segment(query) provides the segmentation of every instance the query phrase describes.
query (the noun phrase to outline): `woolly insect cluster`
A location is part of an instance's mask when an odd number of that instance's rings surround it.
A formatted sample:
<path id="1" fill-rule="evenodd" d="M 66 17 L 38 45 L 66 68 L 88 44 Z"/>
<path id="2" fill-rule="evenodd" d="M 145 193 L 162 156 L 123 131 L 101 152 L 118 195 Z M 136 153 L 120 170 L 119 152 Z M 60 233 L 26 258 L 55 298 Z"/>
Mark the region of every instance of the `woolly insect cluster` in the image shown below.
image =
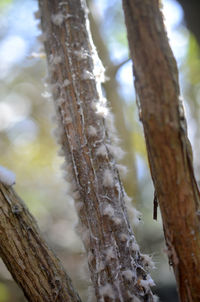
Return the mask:
<path id="1" fill-rule="evenodd" d="M 84 124 L 85 118 L 82 107 L 83 101 L 77 87 L 77 81 L 95 81 L 98 97 L 90 101 L 90 106 L 89 110 L 93 112 L 99 122 L 95 124 L 85 124 L 84 135 L 87 138 L 85 144 L 92 142 L 95 149 L 95 156 L 101 160 L 106 159 L 106 163 L 111 156 L 110 165 L 103 169 L 101 173 L 102 185 L 106 193 L 110 190 L 117 191 L 119 195 L 122 194 L 123 198 L 127 205 L 132 221 L 136 225 L 141 221 L 141 215 L 132 205 L 131 199 L 126 194 L 118 178 L 118 170 L 123 174 L 127 174 L 127 168 L 117 162 L 123 158 L 124 152 L 119 145 L 119 140 L 114 123 L 114 118 L 107 105 L 107 101 L 102 92 L 101 85 L 104 80 L 104 69 L 99 59 L 90 36 L 90 43 L 92 46 L 92 55 L 89 50 L 80 45 L 79 50 L 74 51 L 73 55 L 77 58 L 77 62 L 90 59 L 94 62 L 93 70 L 85 70 L 78 76 L 73 70 L 73 66 L 71 65 L 72 72 L 70 76 L 57 83 L 50 83 L 49 85 L 52 95 L 56 95 L 55 104 L 57 129 L 53 132 L 57 142 L 61 146 L 58 155 L 65 157 L 65 161 L 61 168 L 63 170 L 65 180 L 71 185 L 68 185 L 69 190 L 68 194 L 72 196 L 75 201 L 76 210 L 80 218 L 85 206 L 82 200 L 78 189 L 77 180 L 79 176 L 74 161 L 73 154 L 66 150 L 65 146 L 69 144 L 70 138 L 66 130 L 73 123 L 73 119 L 66 110 L 66 98 L 63 92 L 68 90 L 72 85 L 75 92 L 78 108 L 81 118 Z M 107 201 L 102 203 L 100 207 L 102 216 L 110 220 L 115 226 L 120 228 L 122 221 L 122 214 L 117 211 L 110 198 L 104 194 Z M 82 238 L 85 248 L 88 252 L 88 264 L 93 263 L 94 256 L 89 249 L 91 239 L 98 241 L 91 232 L 87 226 L 79 222 L 77 227 L 77 231 Z M 115 247 L 110 246 L 105 251 L 104 258 L 96 264 L 96 272 L 104 271 L 106 263 L 117 258 Z M 126 244 L 133 254 L 139 253 L 139 247 L 136 242 L 134 237 L 121 232 L 119 237 L 122 244 Z M 61 54 L 51 54 L 48 59 L 50 78 L 51 79 L 59 64 L 64 64 L 64 60 Z M 116 294 L 112 284 L 107 283 L 99 288 L 99 293 L 102 298 L 102 302 L 108 297 L 111 299 L 115 299 Z M 64 21 L 74 16 L 69 15 L 65 16 L 61 12 L 52 16 L 51 20 L 54 26 L 63 26 Z M 146 279 L 140 281 L 141 286 L 146 293 L 152 285 L 154 287 L 154 282 L 148 274 Z M 122 275 L 127 281 L 136 280 L 136 271 L 128 270 L 123 271 Z M 144 255 L 141 260 L 147 268 L 153 267 L 153 263 L 150 257 Z M 102 133 L 102 125 L 104 125 L 106 130 L 102 136 L 103 138 L 99 139 L 100 133 Z M 134 301 L 140 300 L 130 292 L 130 298 Z M 69 53 L 71 45 L 66 39 L 65 44 L 68 48 Z M 47 41 L 46 33 L 44 33 L 43 41 Z M 71 58 L 68 55 L 68 59 L 71 64 Z M 69 139 L 68 143 L 65 142 Z"/>

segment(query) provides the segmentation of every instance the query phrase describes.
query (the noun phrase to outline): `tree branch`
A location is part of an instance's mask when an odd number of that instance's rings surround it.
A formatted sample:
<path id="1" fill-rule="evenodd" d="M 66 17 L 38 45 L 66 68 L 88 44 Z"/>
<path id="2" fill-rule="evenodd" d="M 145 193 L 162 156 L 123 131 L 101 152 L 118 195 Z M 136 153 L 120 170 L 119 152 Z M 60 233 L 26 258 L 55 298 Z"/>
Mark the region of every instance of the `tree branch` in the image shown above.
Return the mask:
<path id="1" fill-rule="evenodd" d="M 73 288 L 71 281 L 65 272 L 60 262 L 49 248 L 41 236 L 37 226 L 36 222 L 24 204 L 12 188 L 0 184 L 0 254 L 3 260 L 14 279 L 22 289 L 28 301 L 35 302 L 53 302 L 58 301 L 81 302 L 80 298 Z"/>
<path id="2" fill-rule="evenodd" d="M 140 99 L 142 120 L 143 124 L 151 172 L 162 215 L 165 237 L 168 250 L 169 261 L 173 266 L 179 290 L 181 301 L 200 301 L 200 234 L 199 211 L 200 197 L 193 170 L 190 144 L 187 137 L 186 126 L 182 105 L 179 100 L 179 94 L 178 73 L 176 63 L 168 43 L 167 36 L 164 28 L 162 16 L 159 10 L 159 1 L 150 1 L 123 0 L 125 18 L 128 34 L 129 45 L 132 59 L 134 63 L 135 86 Z"/>
<path id="3" fill-rule="evenodd" d="M 67 163 L 66 169 L 69 173 L 68 177 L 73 186 L 73 194 L 80 221 L 79 229 L 87 252 L 91 278 L 95 288 L 95 293 L 98 301 L 128 301 L 135 299 L 142 301 L 153 301 L 153 295 L 150 288 L 153 283 L 145 268 L 150 264 L 140 252 L 128 220 L 124 203 L 125 193 L 120 180 L 113 153 L 119 154 L 121 152 L 118 146 L 112 147 L 110 142 L 115 140 L 115 136 L 111 136 L 111 132 L 116 130 L 111 122 L 112 117 L 105 105 L 105 100 L 101 94 L 99 78 L 102 74 L 96 71 L 100 63 L 90 38 L 87 23 L 85 1 L 75 0 L 62 1 L 54 0 L 39 0 L 43 33 L 46 38 L 45 47 L 48 63 L 50 81 L 59 124 L 58 133 L 58 138 Z M 105 124 L 110 124 L 110 128 L 105 128 Z"/>

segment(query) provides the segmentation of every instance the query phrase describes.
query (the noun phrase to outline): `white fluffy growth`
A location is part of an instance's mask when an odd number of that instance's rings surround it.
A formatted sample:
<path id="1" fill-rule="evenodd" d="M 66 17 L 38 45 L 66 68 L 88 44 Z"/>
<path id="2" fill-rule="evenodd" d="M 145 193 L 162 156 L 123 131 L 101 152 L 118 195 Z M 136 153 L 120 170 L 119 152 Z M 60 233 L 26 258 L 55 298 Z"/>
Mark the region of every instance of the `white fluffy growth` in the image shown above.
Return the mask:
<path id="1" fill-rule="evenodd" d="M 145 280 L 141 279 L 143 280 L 140 280 L 140 283 L 143 288 L 147 290 L 149 287 L 155 286 L 155 284 L 153 280 L 150 276 L 151 275 L 147 275 L 147 279 Z"/>
<path id="2" fill-rule="evenodd" d="M 129 238 L 128 235 L 124 234 L 126 233 L 121 233 L 120 235 L 120 239 L 122 242 L 126 242 L 128 239 Z"/>
<path id="3" fill-rule="evenodd" d="M 120 225 L 122 222 L 121 218 L 115 216 L 113 217 L 112 218 L 113 223 L 117 224 L 115 225 Z"/>
<path id="4" fill-rule="evenodd" d="M 58 26 L 61 26 L 62 22 L 63 24 L 64 18 L 65 18 L 63 14 L 60 13 L 52 15 L 52 17 L 51 18 L 53 23 Z"/>
<path id="5" fill-rule="evenodd" d="M 159 297 L 157 295 L 153 295 L 153 302 L 159 302 Z"/>
<path id="6" fill-rule="evenodd" d="M 71 82 L 67 79 L 65 79 L 63 83 L 63 87 L 65 87 L 69 86 Z"/>
<path id="7" fill-rule="evenodd" d="M 111 285 L 108 283 L 107 284 L 101 287 L 100 287 L 99 291 L 101 296 L 102 295 L 104 297 L 108 297 L 112 299 L 116 298 L 115 297 L 115 295 Z"/>
<path id="8" fill-rule="evenodd" d="M 136 209 L 133 207 L 131 200 L 132 202 L 132 200 L 125 192 L 124 196 L 124 200 L 126 204 L 128 213 L 130 220 L 133 224 L 134 226 L 138 226 L 138 225 L 141 221 L 141 216 L 142 216 L 141 212 L 140 212 Z"/>
<path id="9" fill-rule="evenodd" d="M 140 212 L 132 206 L 132 207 L 128 209 L 128 213 L 129 212 L 131 217 L 132 217 L 133 224 L 136 226 L 141 222 L 141 216 L 142 216 L 141 212 Z"/>
<path id="10" fill-rule="evenodd" d="M 122 272 L 122 274 L 125 278 L 126 280 L 131 281 L 134 277 L 135 279 L 135 273 L 131 270 L 126 270 Z"/>
<path id="11" fill-rule="evenodd" d="M 141 254 L 143 265 L 149 267 L 151 269 L 155 269 L 155 264 L 153 260 L 152 261 L 152 257 L 146 254 Z"/>
<path id="12" fill-rule="evenodd" d="M 107 204 L 103 210 L 103 214 L 106 216 L 112 217 L 113 215 L 114 217 L 115 212 L 114 214 L 114 208 L 109 204 Z"/>
<path id="13" fill-rule="evenodd" d="M 57 55 L 51 57 L 52 59 L 51 60 L 51 64 L 57 64 L 61 63 L 62 59 L 62 57 Z"/>
<path id="14" fill-rule="evenodd" d="M 59 106 L 61 106 L 65 101 L 65 99 L 61 97 L 56 100 L 56 101 Z"/>
<path id="15" fill-rule="evenodd" d="M 82 50 L 78 50 L 74 51 L 74 54 L 77 56 L 78 60 L 79 61 L 83 59 L 84 60 L 85 58 L 86 60 L 89 55 L 87 51 L 83 48 L 80 49 Z"/>
<path id="16" fill-rule="evenodd" d="M 95 104 L 96 106 L 96 114 L 101 117 L 105 117 L 103 118 L 107 117 L 107 116 L 109 112 L 109 110 L 106 106 L 104 102 L 100 101 Z M 103 99 L 104 101 L 104 98 Z"/>
<path id="17" fill-rule="evenodd" d="M 126 176 L 128 172 L 128 168 L 124 165 L 120 164 L 118 164 L 116 165 L 119 172 L 122 177 L 125 177 Z"/>
<path id="18" fill-rule="evenodd" d="M 90 251 L 89 251 L 88 255 L 87 259 L 88 257 L 88 261 L 89 265 L 94 259 L 94 256 L 92 252 Z"/>
<path id="19" fill-rule="evenodd" d="M 5 185 L 10 186 L 14 185 L 16 180 L 16 176 L 13 172 L 2 166 L 0 166 L 0 182 L 4 184 Z"/>
<path id="20" fill-rule="evenodd" d="M 85 69 L 82 76 L 82 80 L 89 80 L 94 79 L 94 75 L 90 72 L 86 70 Z"/>
<path id="21" fill-rule="evenodd" d="M 133 252 L 139 251 L 139 246 L 136 242 L 132 242 L 130 248 Z"/>
<path id="22" fill-rule="evenodd" d="M 124 157 L 125 153 L 122 149 L 121 147 L 117 146 L 110 145 L 108 144 L 107 146 L 109 150 L 117 160 L 120 160 Z"/>
<path id="23" fill-rule="evenodd" d="M 96 136 L 97 134 L 97 130 L 94 126 L 90 125 L 88 128 L 88 132 L 87 130 L 89 136 Z"/>
<path id="24" fill-rule="evenodd" d="M 96 151 L 96 155 L 104 157 L 107 155 L 107 151 L 105 145 L 103 145 L 103 144 L 99 146 Z"/>
<path id="25" fill-rule="evenodd" d="M 106 261 L 108 261 L 108 263 L 111 259 L 115 259 L 116 258 L 113 247 L 109 247 L 105 252 L 106 257 Z"/>
<path id="26" fill-rule="evenodd" d="M 103 178 L 103 185 L 106 187 L 113 187 L 114 185 L 114 181 L 113 176 L 111 170 L 107 169 L 104 171 Z"/>

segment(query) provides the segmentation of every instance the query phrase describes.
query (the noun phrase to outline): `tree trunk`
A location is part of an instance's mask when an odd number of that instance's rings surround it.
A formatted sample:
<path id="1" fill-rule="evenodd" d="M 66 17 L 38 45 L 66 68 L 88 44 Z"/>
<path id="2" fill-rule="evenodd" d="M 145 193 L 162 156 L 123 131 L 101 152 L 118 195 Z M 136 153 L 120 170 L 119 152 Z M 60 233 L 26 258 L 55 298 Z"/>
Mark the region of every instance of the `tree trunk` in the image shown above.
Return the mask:
<path id="1" fill-rule="evenodd" d="M 178 73 L 176 63 L 168 43 L 167 36 L 164 28 L 162 16 L 159 10 L 159 1 L 155 0 L 150 2 L 147 0 L 123 0 L 123 4 L 128 35 L 129 46 L 131 55 L 134 65 L 135 85 L 140 101 L 141 119 L 143 124 L 150 167 L 156 193 L 158 198 L 162 216 L 165 236 L 168 252 L 169 262 L 173 267 L 176 278 L 181 301 L 200 301 L 200 236 L 199 207 L 200 197 L 193 171 L 192 156 L 191 147 L 187 137 L 186 121 L 184 116 L 183 107 L 179 100 L 179 94 Z"/>
<path id="2" fill-rule="evenodd" d="M 36 223 L 34 219 L 22 201 L 16 194 L 13 189 L 0 184 L 0 255 L 14 279 L 22 289 L 28 301 L 35 302 L 56 302 L 60 301 L 73 302 L 81 302 L 80 298 L 73 288 L 70 278 L 67 275 L 62 267 L 60 262 L 46 244 L 41 236 Z"/>
<path id="3" fill-rule="evenodd" d="M 112 147 L 111 141 L 116 141 L 115 129 L 112 123 L 112 117 L 105 105 L 105 101 L 101 93 L 101 84 L 99 80 L 101 76 L 100 63 L 92 43 L 87 25 L 88 20 L 86 14 L 85 1 L 77 0 L 60 1 L 56 0 L 39 0 L 41 18 L 49 71 L 49 79 L 52 90 L 59 126 L 57 133 L 59 143 L 66 160 L 66 170 L 69 174 L 68 178 L 72 186 L 71 193 L 74 198 L 80 221 L 79 229 L 87 252 L 90 272 L 96 295 L 98 301 L 130 301 L 134 300 L 141 301 L 153 301 L 153 296 L 150 287 L 154 284 L 146 270 L 150 263 L 139 251 L 135 238 L 129 224 L 124 203 L 125 193 L 120 180 L 113 153 L 117 154 L 121 151 L 119 146 Z"/>

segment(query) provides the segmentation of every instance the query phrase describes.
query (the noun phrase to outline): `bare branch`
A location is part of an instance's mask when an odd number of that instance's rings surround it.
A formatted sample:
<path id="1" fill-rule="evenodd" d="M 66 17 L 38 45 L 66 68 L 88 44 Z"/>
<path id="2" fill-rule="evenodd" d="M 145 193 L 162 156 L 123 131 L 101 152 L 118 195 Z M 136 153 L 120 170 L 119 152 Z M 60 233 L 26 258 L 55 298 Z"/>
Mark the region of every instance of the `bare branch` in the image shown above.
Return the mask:
<path id="1" fill-rule="evenodd" d="M 159 1 L 123 0 L 124 9 L 130 50 L 134 65 L 135 83 L 136 89 L 140 99 L 141 109 L 141 118 L 143 123 L 148 154 L 151 172 L 162 215 L 166 242 L 168 249 L 169 261 L 173 266 L 179 290 L 181 301 L 200 301 L 200 234 L 199 211 L 200 197 L 193 170 L 191 146 L 187 137 L 186 123 L 182 105 L 179 99 L 179 94 L 178 73 L 176 63 L 171 50 L 169 46 L 167 36 L 164 28 L 162 16 L 159 7 Z"/>
<path id="2" fill-rule="evenodd" d="M 57 301 L 82 302 L 73 287 L 71 281 L 65 272 L 60 262 L 49 248 L 43 239 L 38 229 L 36 222 L 24 204 L 12 188 L 0 184 L 0 255 L 14 279 L 22 289 L 28 301 L 35 302 L 53 302 Z"/>

